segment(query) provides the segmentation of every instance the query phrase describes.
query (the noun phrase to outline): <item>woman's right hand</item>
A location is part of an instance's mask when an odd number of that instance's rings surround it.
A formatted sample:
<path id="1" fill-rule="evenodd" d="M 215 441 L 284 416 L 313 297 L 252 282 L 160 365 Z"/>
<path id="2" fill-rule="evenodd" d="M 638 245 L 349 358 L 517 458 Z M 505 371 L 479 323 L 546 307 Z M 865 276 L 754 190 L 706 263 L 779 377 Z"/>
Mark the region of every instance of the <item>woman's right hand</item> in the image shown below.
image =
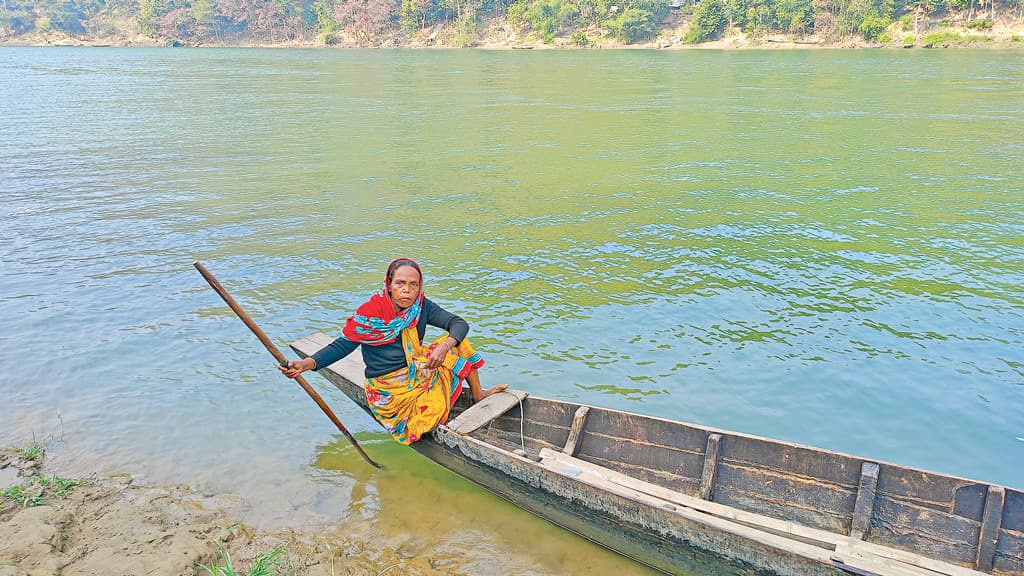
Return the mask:
<path id="1" fill-rule="evenodd" d="M 286 366 L 279 364 L 277 367 L 282 374 L 291 379 L 297 378 L 302 372 L 315 369 L 315 363 L 312 358 L 303 358 L 305 359 L 288 361 Z"/>

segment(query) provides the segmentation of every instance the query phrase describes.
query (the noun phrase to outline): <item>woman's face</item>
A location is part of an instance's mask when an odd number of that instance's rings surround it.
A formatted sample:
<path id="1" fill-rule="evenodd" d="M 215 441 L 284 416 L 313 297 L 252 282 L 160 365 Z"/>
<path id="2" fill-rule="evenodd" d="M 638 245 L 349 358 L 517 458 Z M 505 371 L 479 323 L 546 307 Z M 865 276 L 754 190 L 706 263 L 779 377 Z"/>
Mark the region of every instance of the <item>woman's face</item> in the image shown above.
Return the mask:
<path id="1" fill-rule="evenodd" d="M 394 271 L 390 284 L 388 287 L 392 301 L 401 309 L 405 309 L 412 305 L 418 296 L 420 291 L 420 276 L 417 270 L 411 266 L 401 266 Z"/>

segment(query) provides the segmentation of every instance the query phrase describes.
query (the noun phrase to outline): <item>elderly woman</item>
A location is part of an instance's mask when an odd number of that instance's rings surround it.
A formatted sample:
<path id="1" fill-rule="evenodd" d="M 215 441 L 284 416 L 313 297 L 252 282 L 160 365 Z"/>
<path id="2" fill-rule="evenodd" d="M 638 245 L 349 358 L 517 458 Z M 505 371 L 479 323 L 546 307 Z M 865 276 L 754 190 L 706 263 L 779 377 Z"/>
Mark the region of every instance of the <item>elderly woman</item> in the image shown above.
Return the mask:
<path id="1" fill-rule="evenodd" d="M 508 387 L 502 384 L 486 390 L 481 387 L 478 372 L 484 361 L 465 338 L 470 326 L 463 319 L 447 311 L 424 295 L 421 269 L 414 260 L 399 257 L 387 266 L 383 292 L 375 294 L 346 321 L 342 336 L 312 356 L 278 368 L 291 379 L 308 370 L 316 370 L 334 363 L 361 346 L 365 367 L 365 389 L 369 406 L 374 416 L 399 443 L 411 444 L 438 425 L 447 421 L 450 408 L 461 392 L 463 381 L 468 382 L 475 402 Z M 422 344 L 427 324 L 443 329 L 448 333 L 426 345 Z"/>

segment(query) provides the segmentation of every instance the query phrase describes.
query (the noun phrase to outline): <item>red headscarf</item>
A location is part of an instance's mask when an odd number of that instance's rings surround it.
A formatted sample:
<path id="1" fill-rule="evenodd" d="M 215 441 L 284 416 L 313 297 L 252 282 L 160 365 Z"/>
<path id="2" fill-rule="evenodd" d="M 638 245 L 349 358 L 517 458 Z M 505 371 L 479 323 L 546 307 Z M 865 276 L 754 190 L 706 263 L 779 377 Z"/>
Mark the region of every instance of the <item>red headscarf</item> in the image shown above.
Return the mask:
<path id="1" fill-rule="evenodd" d="M 411 326 L 416 326 L 422 309 L 422 304 L 425 296 L 422 284 L 422 272 L 417 262 L 407 258 L 397 258 L 388 265 L 384 281 L 384 288 L 382 292 L 374 294 L 370 299 L 358 307 L 356 313 L 347 319 L 343 331 L 344 337 L 351 341 L 374 346 L 384 345 L 395 341 L 404 329 Z M 407 265 L 414 267 L 420 276 L 420 291 L 414 303 L 406 309 L 397 311 L 390 295 L 389 282 L 396 269 Z"/>

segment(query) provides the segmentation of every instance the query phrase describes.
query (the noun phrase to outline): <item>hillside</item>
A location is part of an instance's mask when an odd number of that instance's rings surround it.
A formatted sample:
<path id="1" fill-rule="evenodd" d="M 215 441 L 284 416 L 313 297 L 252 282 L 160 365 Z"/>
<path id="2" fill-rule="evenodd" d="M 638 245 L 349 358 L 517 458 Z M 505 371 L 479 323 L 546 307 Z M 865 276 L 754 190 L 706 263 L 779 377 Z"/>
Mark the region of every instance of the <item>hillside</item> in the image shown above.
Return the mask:
<path id="1" fill-rule="evenodd" d="M 6 0 L 0 10 L 0 43 L 11 45 L 361 47 L 529 49 L 562 48 L 676 48 L 965 47 L 1024 48 L 1024 6 L 1016 0 L 975 4 L 975 0 L 802 0 L 513 0 L 360 0 L 140 0 L 69 0 L 58 4 L 53 0 Z"/>

